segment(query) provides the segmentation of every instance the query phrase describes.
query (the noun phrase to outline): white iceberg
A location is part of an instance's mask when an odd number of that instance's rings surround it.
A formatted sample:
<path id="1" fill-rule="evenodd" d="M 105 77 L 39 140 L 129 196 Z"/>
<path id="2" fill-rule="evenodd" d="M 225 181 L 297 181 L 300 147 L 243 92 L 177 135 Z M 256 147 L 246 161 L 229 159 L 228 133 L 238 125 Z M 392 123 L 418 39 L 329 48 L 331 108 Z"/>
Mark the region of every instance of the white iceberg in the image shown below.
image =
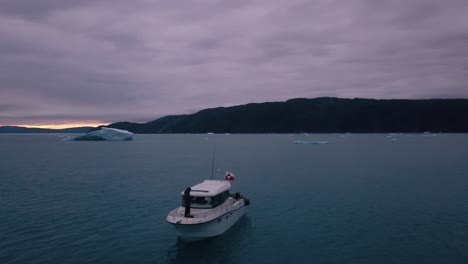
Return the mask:
<path id="1" fill-rule="evenodd" d="M 81 136 L 76 137 L 74 140 L 77 141 L 126 141 L 133 140 L 133 138 L 134 134 L 128 131 L 113 128 L 101 127 L 101 130 L 93 131 Z"/>

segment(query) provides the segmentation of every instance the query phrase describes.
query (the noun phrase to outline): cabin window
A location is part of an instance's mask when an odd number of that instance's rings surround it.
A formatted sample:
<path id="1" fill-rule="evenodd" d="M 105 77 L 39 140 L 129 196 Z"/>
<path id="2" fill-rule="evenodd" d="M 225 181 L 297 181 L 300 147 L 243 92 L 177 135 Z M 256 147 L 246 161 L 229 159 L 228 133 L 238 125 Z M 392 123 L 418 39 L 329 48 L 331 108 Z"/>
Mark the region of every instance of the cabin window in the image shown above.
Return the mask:
<path id="1" fill-rule="evenodd" d="M 212 207 L 211 202 L 211 197 L 199 197 L 191 196 L 191 208 L 210 208 Z M 182 206 L 186 207 L 185 206 L 185 197 L 186 196 L 182 195 Z"/>
<path id="2" fill-rule="evenodd" d="M 229 196 L 229 191 L 224 192 L 212 197 L 199 197 L 191 196 L 191 208 L 197 208 L 201 209 L 206 208 L 213 208 L 218 206 L 224 203 Z M 185 197 L 186 196 L 182 195 L 182 206 L 185 207 Z"/>
<path id="3" fill-rule="evenodd" d="M 229 196 L 229 191 L 226 191 L 224 192 L 212 197 L 212 203 L 211 201 L 212 207 L 216 207 L 224 203 Z"/>

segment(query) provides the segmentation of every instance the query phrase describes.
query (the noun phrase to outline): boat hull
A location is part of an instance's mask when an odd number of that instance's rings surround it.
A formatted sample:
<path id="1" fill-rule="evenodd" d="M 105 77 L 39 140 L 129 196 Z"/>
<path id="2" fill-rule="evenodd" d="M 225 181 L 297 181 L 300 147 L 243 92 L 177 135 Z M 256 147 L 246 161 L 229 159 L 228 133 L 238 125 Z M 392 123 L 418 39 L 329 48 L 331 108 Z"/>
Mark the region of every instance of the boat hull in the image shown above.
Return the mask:
<path id="1" fill-rule="evenodd" d="M 197 241 L 221 235 L 225 232 L 240 219 L 244 213 L 245 207 L 244 205 L 239 208 L 227 212 L 212 220 L 208 222 L 201 223 L 195 224 L 183 224 L 171 223 L 175 228 L 182 240 L 189 242 L 192 241 Z"/>

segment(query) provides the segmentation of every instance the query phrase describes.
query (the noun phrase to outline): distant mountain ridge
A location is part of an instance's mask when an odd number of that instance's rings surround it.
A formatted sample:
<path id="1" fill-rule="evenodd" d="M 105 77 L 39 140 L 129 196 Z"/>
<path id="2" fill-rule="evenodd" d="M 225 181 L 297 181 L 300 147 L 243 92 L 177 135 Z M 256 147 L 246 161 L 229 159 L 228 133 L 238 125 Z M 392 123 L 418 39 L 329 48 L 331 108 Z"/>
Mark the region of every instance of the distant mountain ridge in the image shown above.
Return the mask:
<path id="1" fill-rule="evenodd" d="M 86 133 L 95 128 L 91 127 L 78 127 L 74 128 L 58 129 L 53 129 L 35 128 L 31 128 L 15 126 L 0 126 L 0 133 Z"/>
<path id="2" fill-rule="evenodd" d="M 393 100 L 373 99 L 345 99 L 329 97 L 311 99 L 299 98 L 281 102 L 253 103 L 229 107 L 220 107 L 202 110 L 194 114 L 166 116 L 146 123 L 121 122 L 110 124 L 109 127 L 127 130 L 134 133 L 287 133 L 383 133 L 394 132 L 417 133 L 425 132 L 468 133 L 468 99 L 461 99 Z"/>

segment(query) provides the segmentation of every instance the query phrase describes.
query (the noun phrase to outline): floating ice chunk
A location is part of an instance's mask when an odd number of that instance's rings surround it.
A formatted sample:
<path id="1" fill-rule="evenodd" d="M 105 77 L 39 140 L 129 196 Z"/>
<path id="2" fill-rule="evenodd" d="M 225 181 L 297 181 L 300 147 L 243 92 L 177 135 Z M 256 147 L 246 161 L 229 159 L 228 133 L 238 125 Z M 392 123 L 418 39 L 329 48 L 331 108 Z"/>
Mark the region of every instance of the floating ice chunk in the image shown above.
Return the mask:
<path id="1" fill-rule="evenodd" d="M 301 144 L 328 144 L 328 141 L 294 141 L 294 143 Z"/>
<path id="2" fill-rule="evenodd" d="M 75 141 L 126 141 L 133 140 L 133 136 L 134 134 L 128 131 L 112 128 L 102 127 L 101 130 L 93 131 L 81 136 L 74 138 Z"/>

